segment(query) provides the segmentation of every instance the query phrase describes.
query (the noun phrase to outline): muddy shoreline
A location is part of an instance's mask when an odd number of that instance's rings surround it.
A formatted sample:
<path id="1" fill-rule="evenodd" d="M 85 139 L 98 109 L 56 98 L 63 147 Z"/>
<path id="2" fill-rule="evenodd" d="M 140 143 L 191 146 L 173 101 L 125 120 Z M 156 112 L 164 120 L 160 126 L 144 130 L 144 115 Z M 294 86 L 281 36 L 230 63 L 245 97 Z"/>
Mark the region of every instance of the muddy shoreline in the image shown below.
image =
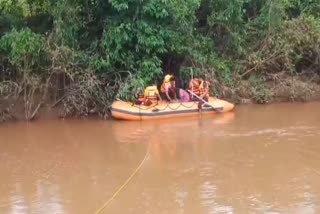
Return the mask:
<path id="1" fill-rule="evenodd" d="M 236 84 L 232 86 L 226 86 L 218 81 L 214 82 L 211 94 L 215 94 L 217 98 L 222 99 L 235 104 L 236 106 L 241 105 L 246 105 L 255 104 L 266 105 L 280 103 L 302 103 L 320 101 L 320 77 L 311 81 L 301 76 L 290 76 L 285 75 L 280 77 L 274 78 L 263 82 L 259 82 L 255 79 L 241 80 Z M 61 95 L 63 99 L 52 99 L 52 95 L 48 94 L 45 99 L 41 94 L 33 97 L 31 104 L 24 101 L 23 97 L 14 100 L 6 99 L 2 99 L 0 103 L 0 123 L 11 121 L 30 121 L 52 119 L 89 119 L 108 120 L 112 119 L 110 112 L 111 101 L 107 99 L 103 105 L 99 104 L 93 97 L 88 97 L 83 100 L 73 96 Z M 26 119 L 26 107 L 29 107 L 29 114 L 34 116 L 30 119 Z"/>
<path id="2" fill-rule="evenodd" d="M 110 114 L 110 113 L 103 115 L 98 112 L 93 111 L 87 115 L 75 116 L 69 116 L 65 117 L 61 114 L 63 107 L 59 106 L 52 108 L 48 105 L 40 108 L 34 119 L 28 121 L 31 122 L 47 120 L 55 120 L 59 119 L 64 120 L 114 120 Z M 297 104 L 297 105 L 305 103 L 320 102 L 320 93 L 318 96 L 314 96 L 310 97 L 306 100 L 299 100 L 291 101 L 290 98 L 276 98 L 269 102 L 263 103 L 263 104 L 255 102 L 251 99 L 243 99 L 237 102 L 235 100 L 225 99 L 235 104 L 235 111 L 238 106 L 249 106 L 256 105 L 263 106 L 275 104 L 280 104 L 284 103 Z M 0 125 L 2 123 L 20 122 L 27 121 L 24 117 L 24 110 L 20 109 L 19 111 L 16 111 L 14 115 L 10 118 L 6 120 L 0 121 Z"/>

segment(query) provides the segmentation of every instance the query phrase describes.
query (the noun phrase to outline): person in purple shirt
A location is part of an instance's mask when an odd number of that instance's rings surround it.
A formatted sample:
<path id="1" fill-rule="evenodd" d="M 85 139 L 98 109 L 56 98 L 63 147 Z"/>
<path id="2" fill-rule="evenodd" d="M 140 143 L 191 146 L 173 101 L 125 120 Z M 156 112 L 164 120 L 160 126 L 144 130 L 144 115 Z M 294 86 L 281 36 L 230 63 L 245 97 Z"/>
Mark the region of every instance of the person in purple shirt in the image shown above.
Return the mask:
<path id="1" fill-rule="evenodd" d="M 180 97 L 179 101 L 182 102 L 188 102 L 190 101 L 190 97 L 189 93 L 185 90 L 181 88 L 179 88 L 179 99 Z"/>

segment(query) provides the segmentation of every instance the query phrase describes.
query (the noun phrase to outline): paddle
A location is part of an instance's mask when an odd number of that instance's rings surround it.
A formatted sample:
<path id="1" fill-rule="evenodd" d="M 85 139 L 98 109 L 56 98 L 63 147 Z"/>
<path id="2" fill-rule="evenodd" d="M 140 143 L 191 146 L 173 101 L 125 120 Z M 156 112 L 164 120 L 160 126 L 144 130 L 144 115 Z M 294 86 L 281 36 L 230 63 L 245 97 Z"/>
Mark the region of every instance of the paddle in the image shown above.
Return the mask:
<path id="1" fill-rule="evenodd" d="M 212 107 L 214 111 L 216 111 L 221 112 L 223 109 L 223 107 L 215 107 L 200 97 L 191 91 L 189 90 L 187 91 L 202 101 L 206 104 Z"/>

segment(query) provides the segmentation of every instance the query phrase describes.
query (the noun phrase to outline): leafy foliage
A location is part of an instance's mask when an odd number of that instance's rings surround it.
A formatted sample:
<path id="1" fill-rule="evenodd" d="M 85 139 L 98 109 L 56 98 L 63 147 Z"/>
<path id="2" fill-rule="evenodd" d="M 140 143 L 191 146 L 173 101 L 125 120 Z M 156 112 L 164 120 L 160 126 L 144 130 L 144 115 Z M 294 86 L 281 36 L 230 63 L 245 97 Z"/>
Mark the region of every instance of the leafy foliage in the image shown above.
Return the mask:
<path id="1" fill-rule="evenodd" d="M 9 60 L 12 65 L 18 65 L 24 62 L 35 64 L 41 62 L 40 58 L 44 51 L 44 44 L 45 40 L 43 36 L 34 33 L 29 29 L 25 29 L 18 31 L 15 28 L 11 31 L 4 35 L 0 40 L 0 49 L 8 56 Z"/>
<path id="2" fill-rule="evenodd" d="M 272 94 L 265 90 L 268 84 L 261 84 L 261 79 L 266 82 L 269 76 L 284 72 L 291 76 L 300 73 L 319 74 L 320 4 L 319 0 L 154 0 L 145 1 L 129 0 L 110 0 L 106 1 L 92 0 L 1 0 L 0 5 L 0 61 L 2 76 L 0 81 L 19 81 L 19 74 L 27 74 L 37 80 L 38 88 L 44 88 L 38 85 L 41 81 L 50 89 L 57 87 L 63 92 L 58 98 L 70 112 L 83 112 L 84 115 L 93 110 L 87 107 L 107 109 L 114 98 L 130 99 L 138 90 L 149 84 L 159 83 L 164 73 L 174 73 L 188 80 L 192 69 L 194 75 L 205 74 L 216 84 L 215 88 L 221 95 L 227 86 L 231 91 L 237 88 L 242 80 L 252 79 L 251 76 L 262 75 L 266 78 L 254 78 L 249 81 L 261 101 L 268 100 Z"/>

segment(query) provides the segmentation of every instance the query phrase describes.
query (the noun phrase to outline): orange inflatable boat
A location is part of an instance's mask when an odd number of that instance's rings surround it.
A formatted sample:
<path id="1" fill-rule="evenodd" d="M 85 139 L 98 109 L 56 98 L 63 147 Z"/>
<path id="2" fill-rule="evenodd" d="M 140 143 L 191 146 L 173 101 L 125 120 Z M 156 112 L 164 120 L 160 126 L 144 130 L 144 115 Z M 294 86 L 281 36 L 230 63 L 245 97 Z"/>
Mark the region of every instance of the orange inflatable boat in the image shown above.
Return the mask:
<path id="1" fill-rule="evenodd" d="M 234 104 L 217 98 L 210 97 L 208 102 L 210 106 L 206 104 L 200 113 L 198 109 L 198 101 L 185 102 L 169 103 L 164 101 L 150 106 L 138 105 L 128 102 L 121 101 L 117 101 L 113 102 L 111 109 L 112 116 L 116 119 L 127 120 L 147 120 L 171 118 L 181 117 L 196 116 L 200 114 L 212 114 L 229 112 L 234 109 Z"/>

